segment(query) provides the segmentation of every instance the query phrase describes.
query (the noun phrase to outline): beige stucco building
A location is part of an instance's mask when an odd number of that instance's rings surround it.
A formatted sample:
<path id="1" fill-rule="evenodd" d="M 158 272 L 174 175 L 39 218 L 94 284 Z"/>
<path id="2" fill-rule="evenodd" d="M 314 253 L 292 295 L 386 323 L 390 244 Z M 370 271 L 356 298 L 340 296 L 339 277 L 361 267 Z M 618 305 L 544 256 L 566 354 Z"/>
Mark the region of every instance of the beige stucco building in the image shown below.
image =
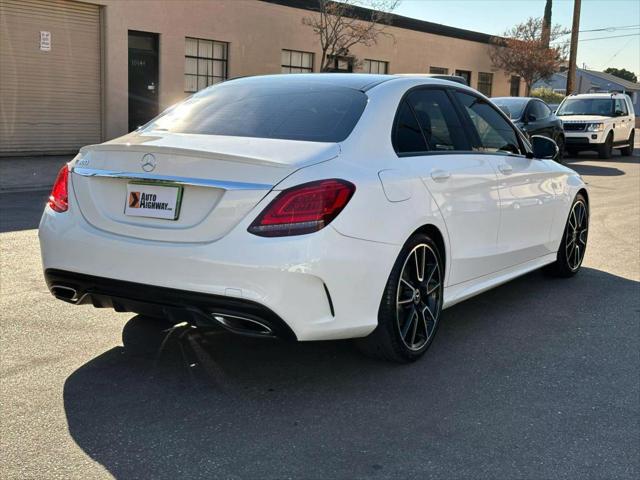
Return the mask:
<path id="1" fill-rule="evenodd" d="M 240 76 L 286 72 L 319 71 L 321 52 L 317 37 L 302 19 L 315 14 L 316 0 L 89 0 L 82 2 L 67 0 L 0 0 L 0 155 L 73 152 L 81 145 L 103 141 L 123 134 L 161 110 L 209 84 Z M 336 68 L 387 73 L 447 73 L 467 76 L 472 86 L 490 95 L 520 94 L 519 81 L 493 68 L 488 55 L 488 35 L 394 15 L 392 23 L 374 47 L 354 46 L 349 53 L 358 59 L 355 66 L 346 59 L 336 59 Z"/>

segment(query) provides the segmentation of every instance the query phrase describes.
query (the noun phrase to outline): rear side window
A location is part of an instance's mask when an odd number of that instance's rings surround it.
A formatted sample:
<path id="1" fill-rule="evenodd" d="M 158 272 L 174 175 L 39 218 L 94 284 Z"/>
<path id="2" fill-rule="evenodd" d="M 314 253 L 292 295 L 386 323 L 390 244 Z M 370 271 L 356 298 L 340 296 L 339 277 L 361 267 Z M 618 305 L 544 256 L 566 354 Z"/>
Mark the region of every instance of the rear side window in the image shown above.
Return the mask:
<path id="1" fill-rule="evenodd" d="M 445 151 L 468 150 L 469 146 L 462 126 L 453 105 L 444 90 L 432 89 L 418 89 L 409 93 L 398 109 L 394 131 L 392 138 L 397 153 L 413 153 L 418 154 L 428 151 Z"/>
<path id="2" fill-rule="evenodd" d="M 424 153 L 427 149 L 426 144 L 419 125 L 413 112 L 406 100 L 401 104 L 397 114 L 395 125 L 395 129 L 393 137 L 394 147 L 397 153 Z"/>
<path id="3" fill-rule="evenodd" d="M 466 139 L 460 121 L 448 96 L 443 90 L 431 89 L 415 90 L 409 95 L 408 100 L 414 111 L 430 151 L 444 151 L 467 150 Z"/>
<path id="4" fill-rule="evenodd" d="M 158 130 L 179 133 L 250 137 L 326 142 L 339 142 L 346 139 L 357 123 L 367 103 L 367 97 L 362 91 L 334 85 L 298 82 L 288 85 L 282 82 L 271 82 L 258 77 L 227 82 L 205 89 L 165 113 L 144 127 L 144 131 Z"/>
<path id="5" fill-rule="evenodd" d="M 473 146 L 473 150 L 487 152 L 507 152 L 517 154 L 522 154 L 516 132 L 509 122 L 492 106 L 482 98 L 458 91 L 454 93 L 464 108 L 476 130 L 479 142 Z"/>

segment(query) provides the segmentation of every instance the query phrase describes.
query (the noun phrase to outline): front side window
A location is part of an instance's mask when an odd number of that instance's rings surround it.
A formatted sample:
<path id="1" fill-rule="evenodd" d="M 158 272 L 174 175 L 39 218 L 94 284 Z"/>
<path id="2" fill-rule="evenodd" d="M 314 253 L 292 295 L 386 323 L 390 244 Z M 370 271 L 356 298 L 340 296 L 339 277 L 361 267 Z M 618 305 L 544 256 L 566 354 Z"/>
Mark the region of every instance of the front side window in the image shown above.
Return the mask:
<path id="1" fill-rule="evenodd" d="M 558 110 L 557 115 L 561 116 L 568 115 L 588 115 L 613 116 L 614 101 L 610 98 L 567 98 L 561 105 Z"/>
<path id="2" fill-rule="evenodd" d="M 478 77 L 478 84 L 477 89 L 486 96 L 489 97 L 492 95 L 492 87 L 493 73 L 479 72 Z"/>
<path id="3" fill-rule="evenodd" d="M 496 109 L 483 99 L 467 93 L 456 91 L 455 95 L 464 108 L 476 130 L 479 142 L 473 146 L 473 150 L 485 152 L 505 152 L 517 154 L 521 154 L 520 145 L 515 130 L 511 125 Z"/>
<path id="4" fill-rule="evenodd" d="M 616 99 L 615 102 L 615 107 L 616 113 L 618 112 L 622 112 L 621 115 L 626 115 L 629 113 L 628 112 L 625 101 L 621 99 Z"/>
<path id="5" fill-rule="evenodd" d="M 549 117 L 552 113 L 550 109 L 543 103 L 539 101 L 532 101 L 529 106 L 528 115 L 533 115 L 532 119 L 539 120 L 545 119 Z"/>
<path id="6" fill-rule="evenodd" d="M 307 52 L 283 49 L 281 55 L 281 73 L 309 73 L 313 72 L 313 53 Z"/>
<path id="7" fill-rule="evenodd" d="M 228 81 L 199 92 L 173 107 L 145 127 L 143 132 L 158 131 L 193 134 L 250 137 L 325 142 L 341 142 L 349 135 L 357 123 L 367 103 L 367 94 L 357 90 L 340 86 L 315 83 L 312 79 L 292 81 L 285 76 L 272 78 L 260 77 L 250 77 Z"/>
<path id="8" fill-rule="evenodd" d="M 388 74 L 388 62 L 384 61 L 380 61 L 368 59 L 363 60 L 363 70 L 365 73 L 380 74 Z"/>
<path id="9" fill-rule="evenodd" d="M 185 40 L 185 92 L 195 92 L 213 84 L 221 82 L 228 78 L 228 43 L 187 37 Z"/>

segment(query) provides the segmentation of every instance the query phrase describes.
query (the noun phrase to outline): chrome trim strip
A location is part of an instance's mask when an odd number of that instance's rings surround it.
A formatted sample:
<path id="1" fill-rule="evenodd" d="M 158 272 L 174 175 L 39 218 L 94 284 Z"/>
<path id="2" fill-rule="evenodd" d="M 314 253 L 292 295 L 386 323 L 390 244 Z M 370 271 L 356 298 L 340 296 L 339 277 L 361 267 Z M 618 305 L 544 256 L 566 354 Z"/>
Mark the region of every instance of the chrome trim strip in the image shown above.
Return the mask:
<path id="1" fill-rule="evenodd" d="M 224 189 L 222 190 L 271 190 L 274 186 L 270 184 L 251 183 L 198 178 L 170 176 L 146 173 L 139 173 L 105 170 L 89 168 L 82 168 L 77 166 L 73 168 L 72 172 L 81 176 L 90 177 L 96 177 L 117 178 L 131 180 L 142 180 L 147 181 L 170 182 L 175 184 Z"/>

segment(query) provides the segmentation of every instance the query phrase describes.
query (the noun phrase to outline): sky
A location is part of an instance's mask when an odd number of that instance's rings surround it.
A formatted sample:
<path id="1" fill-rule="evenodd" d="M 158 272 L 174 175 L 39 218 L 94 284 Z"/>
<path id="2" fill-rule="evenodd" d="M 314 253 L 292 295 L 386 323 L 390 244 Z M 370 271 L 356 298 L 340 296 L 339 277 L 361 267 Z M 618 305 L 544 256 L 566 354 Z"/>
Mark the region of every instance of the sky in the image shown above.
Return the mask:
<path id="1" fill-rule="evenodd" d="M 582 0 L 577 66 L 597 70 L 603 70 L 608 67 L 625 68 L 634 72 L 640 79 L 640 0 Z M 545 0 L 401 0 L 399 7 L 393 12 L 397 14 L 452 26 L 492 34 L 502 34 L 509 28 L 531 16 L 540 17 L 544 14 Z M 574 0 L 553 0 L 552 21 L 571 29 Z M 624 37 L 595 40 L 586 40 L 594 38 L 620 36 Z M 587 32 L 583 30 L 608 29 L 603 31 Z M 631 27 L 623 29 L 619 27 Z"/>

